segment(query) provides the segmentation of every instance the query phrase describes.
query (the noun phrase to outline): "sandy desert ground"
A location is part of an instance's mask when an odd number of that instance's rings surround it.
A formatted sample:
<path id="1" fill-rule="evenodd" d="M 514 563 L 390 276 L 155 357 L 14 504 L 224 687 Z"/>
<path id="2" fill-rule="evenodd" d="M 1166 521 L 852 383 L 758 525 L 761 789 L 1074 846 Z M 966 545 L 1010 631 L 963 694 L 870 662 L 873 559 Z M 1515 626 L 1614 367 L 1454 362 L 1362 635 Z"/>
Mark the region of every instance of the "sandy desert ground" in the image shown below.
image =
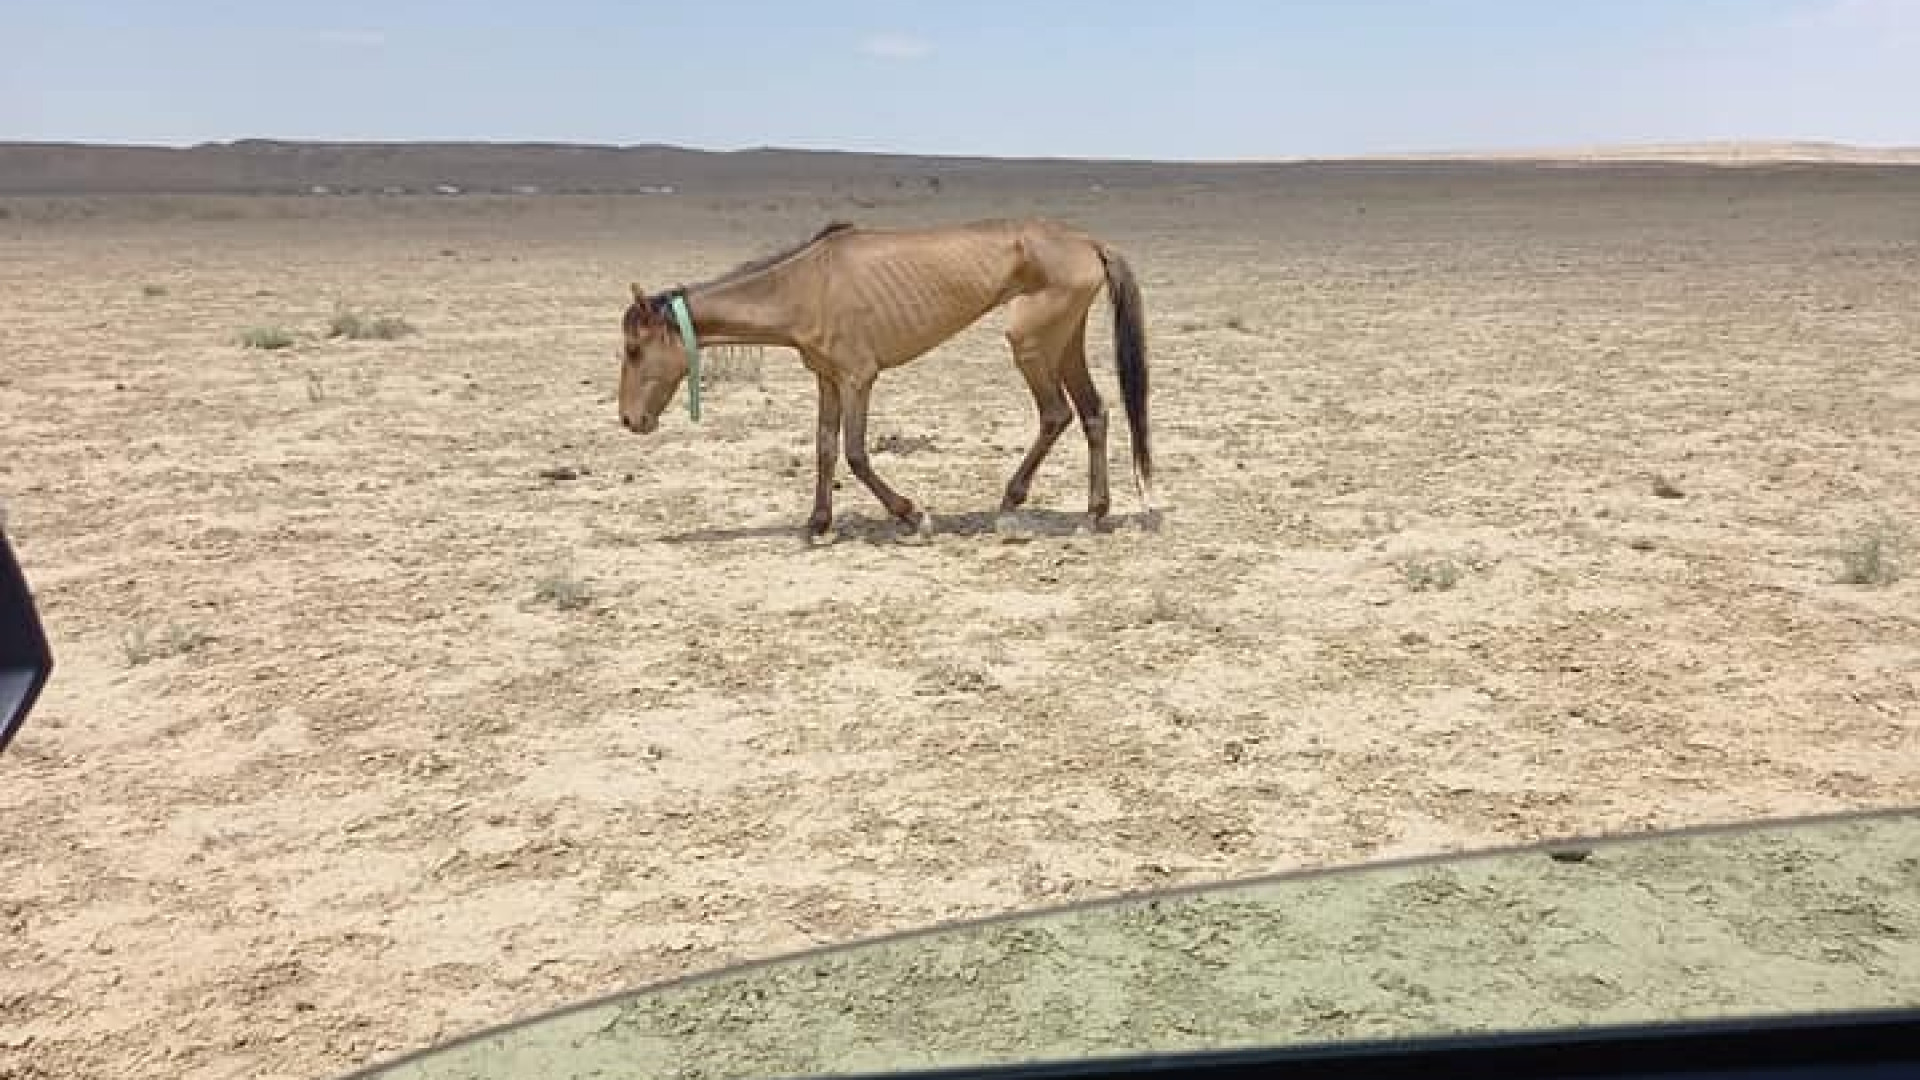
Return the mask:
<path id="1" fill-rule="evenodd" d="M 322 1077 L 576 998 L 799 948 L 1070 899 L 1391 855 L 1920 801 L 1920 483 L 1920 169 L 1326 168 L 1229 183 L 1196 177 L 1106 189 L 830 187 L 735 196 L 352 199 L 12 200 L 0 225 L 0 493 L 60 659 L 41 711 L 0 767 L 0 1078 Z M 1133 258 L 1148 301 L 1164 527 L 1141 529 L 1116 433 L 1114 531 L 1080 536 L 1085 447 L 1070 431 L 1041 475 L 1024 541 L 995 534 L 991 511 L 1035 424 L 993 319 L 880 384 L 874 423 L 879 471 L 940 516 L 932 543 L 903 542 L 849 477 L 838 544 L 810 549 L 798 539 L 811 488 L 812 381 L 783 353 L 725 368 L 697 428 L 677 411 L 648 439 L 621 430 L 611 402 L 614 334 L 627 285 L 698 279 L 843 217 L 874 224 L 1049 213 L 1098 231 Z M 406 318 L 419 332 L 387 342 L 326 339 L 337 304 Z M 1839 581 L 1874 545 L 1909 572 L 1882 584 Z M 1091 333 L 1097 378 L 1116 400 L 1103 308 Z M 242 349 L 246 329 L 289 329 L 291 349 Z"/>

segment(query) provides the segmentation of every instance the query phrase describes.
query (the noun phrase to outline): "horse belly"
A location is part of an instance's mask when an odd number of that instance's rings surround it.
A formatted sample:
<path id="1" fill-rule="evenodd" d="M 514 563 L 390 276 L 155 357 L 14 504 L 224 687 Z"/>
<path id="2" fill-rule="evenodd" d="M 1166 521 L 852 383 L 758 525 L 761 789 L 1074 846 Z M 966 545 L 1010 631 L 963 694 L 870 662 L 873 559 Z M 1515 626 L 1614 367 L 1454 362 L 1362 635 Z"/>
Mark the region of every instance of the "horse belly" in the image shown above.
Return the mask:
<path id="1" fill-rule="evenodd" d="M 1006 299 L 1005 282 L 974 270 L 965 274 L 942 272 L 943 267 L 883 267 L 875 276 L 874 284 L 844 322 L 842 332 L 850 343 L 860 341 L 882 367 L 898 366 L 926 353 L 976 321 Z"/>

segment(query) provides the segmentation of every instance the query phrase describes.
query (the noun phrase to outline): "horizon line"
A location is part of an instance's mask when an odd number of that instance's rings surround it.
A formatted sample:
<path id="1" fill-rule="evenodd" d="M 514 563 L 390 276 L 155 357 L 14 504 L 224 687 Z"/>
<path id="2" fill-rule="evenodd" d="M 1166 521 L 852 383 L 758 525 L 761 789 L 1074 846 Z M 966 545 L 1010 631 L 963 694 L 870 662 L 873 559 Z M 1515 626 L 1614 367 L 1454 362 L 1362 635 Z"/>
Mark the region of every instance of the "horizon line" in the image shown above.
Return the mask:
<path id="1" fill-rule="evenodd" d="M 1366 153 L 1199 157 L 1001 154 L 946 151 L 868 150 L 839 147 L 763 145 L 719 147 L 660 142 L 625 143 L 533 138 L 350 138 L 251 135 L 189 142 L 95 139 L 0 139 L 0 147 L 48 147 L 186 152 L 258 144 L 345 147 L 479 147 L 595 150 L 623 152 L 652 150 L 721 156 L 771 153 L 967 161 L 1161 165 L 1259 165 L 1356 162 L 1589 160 L 1611 161 L 1694 159 L 1907 163 L 1920 164 L 1920 145 L 1876 145 L 1807 138 L 1731 138 L 1605 143 L 1578 145 L 1407 150 Z"/>

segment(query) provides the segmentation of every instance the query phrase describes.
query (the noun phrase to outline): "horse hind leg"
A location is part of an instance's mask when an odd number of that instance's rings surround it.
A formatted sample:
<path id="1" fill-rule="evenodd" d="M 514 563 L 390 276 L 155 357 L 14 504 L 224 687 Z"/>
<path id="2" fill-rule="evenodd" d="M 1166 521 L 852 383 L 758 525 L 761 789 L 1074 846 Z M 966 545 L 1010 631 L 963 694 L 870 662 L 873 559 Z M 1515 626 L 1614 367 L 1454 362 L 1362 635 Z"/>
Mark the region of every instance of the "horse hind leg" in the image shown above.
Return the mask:
<path id="1" fill-rule="evenodd" d="M 1063 355 L 1062 364 L 1062 381 L 1076 411 L 1086 440 L 1088 457 L 1088 516 L 1091 525 L 1097 529 L 1109 512 L 1111 506 L 1106 445 L 1107 417 L 1103 401 L 1090 375 L 1085 354 L 1085 323 L 1083 317 Z"/>
<path id="2" fill-rule="evenodd" d="M 1045 320 L 1046 310 L 1033 296 L 1018 297 L 1012 304 L 1012 320 L 1006 336 L 1016 364 L 1035 400 L 1040 425 L 1032 445 L 1007 483 L 1000 509 L 1004 515 L 1026 503 L 1036 473 L 1074 416 L 1061 382 L 1059 360 L 1066 342 L 1057 325 Z"/>

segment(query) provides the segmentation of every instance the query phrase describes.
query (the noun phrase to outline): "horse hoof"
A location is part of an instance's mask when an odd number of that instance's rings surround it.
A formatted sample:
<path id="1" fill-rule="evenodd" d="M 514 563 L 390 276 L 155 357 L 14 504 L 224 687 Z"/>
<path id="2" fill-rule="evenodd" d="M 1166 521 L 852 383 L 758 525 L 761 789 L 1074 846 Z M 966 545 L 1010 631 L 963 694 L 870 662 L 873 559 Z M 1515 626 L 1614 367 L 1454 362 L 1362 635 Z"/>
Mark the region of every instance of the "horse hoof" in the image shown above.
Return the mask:
<path id="1" fill-rule="evenodd" d="M 1016 513 L 1003 511 L 994 519 L 994 533 L 1004 543 L 1023 543 L 1033 540 L 1033 532 L 1020 518 Z"/>
<path id="2" fill-rule="evenodd" d="M 910 516 L 903 516 L 896 519 L 901 531 L 898 538 L 903 542 L 917 544 L 932 542 L 934 530 L 933 516 L 930 511 L 922 508 Z"/>

